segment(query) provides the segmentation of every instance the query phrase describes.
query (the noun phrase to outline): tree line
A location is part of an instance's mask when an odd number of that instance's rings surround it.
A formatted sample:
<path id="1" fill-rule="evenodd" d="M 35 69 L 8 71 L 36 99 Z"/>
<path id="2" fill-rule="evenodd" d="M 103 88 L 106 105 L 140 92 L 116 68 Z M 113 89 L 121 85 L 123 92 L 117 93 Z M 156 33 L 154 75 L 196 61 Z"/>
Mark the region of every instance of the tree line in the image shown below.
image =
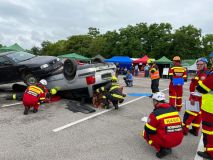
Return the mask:
<path id="1" fill-rule="evenodd" d="M 163 55 L 171 59 L 173 56 L 178 55 L 185 59 L 197 58 L 203 56 L 207 56 L 213 49 L 213 34 L 202 35 L 202 30 L 195 27 L 193 25 L 183 26 L 177 29 L 173 29 L 172 25 L 168 23 L 159 23 L 161 24 L 154 23 L 149 25 L 146 23 L 141 23 L 134 25 L 129 25 L 125 28 L 121 28 L 118 30 L 108 31 L 102 35 L 98 29 L 93 27 L 88 28 L 88 33 L 83 35 L 73 35 L 69 37 L 65 40 L 60 40 L 56 42 L 44 41 L 41 44 L 41 48 L 37 47 L 34 47 L 29 50 L 31 53 L 39 55 L 51 55 L 56 56 L 68 53 L 78 53 L 87 57 L 93 57 L 98 54 L 100 54 L 106 58 L 109 58 L 116 55 L 118 56 L 141 57 L 145 54 L 149 56 L 157 59 L 163 56 Z"/>

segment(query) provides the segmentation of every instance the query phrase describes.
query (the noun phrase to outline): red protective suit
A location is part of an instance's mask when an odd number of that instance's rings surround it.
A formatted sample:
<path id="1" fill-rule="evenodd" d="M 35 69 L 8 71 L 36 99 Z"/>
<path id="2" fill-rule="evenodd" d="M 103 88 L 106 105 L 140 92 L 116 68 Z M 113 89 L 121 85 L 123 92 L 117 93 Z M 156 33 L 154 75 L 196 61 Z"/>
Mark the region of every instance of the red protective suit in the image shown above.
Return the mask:
<path id="1" fill-rule="evenodd" d="M 143 136 L 147 142 L 151 145 L 159 152 L 161 148 L 171 148 L 176 146 L 180 144 L 181 143 L 183 138 L 182 125 L 181 119 L 175 107 L 170 106 L 170 104 L 164 103 L 163 104 L 159 104 L 150 115 L 148 121 L 145 126 L 145 131 L 143 132 Z"/>
<path id="2" fill-rule="evenodd" d="M 197 112 L 186 110 L 184 114 L 183 123 L 183 131 L 185 135 L 187 135 L 189 130 L 189 127 L 192 123 L 192 133 L 197 136 L 199 132 L 201 120 L 201 112 Z M 196 94 L 195 90 L 197 85 L 198 85 L 198 81 L 202 81 L 206 78 L 208 73 L 208 69 L 206 67 L 204 70 L 198 71 L 196 75 L 191 81 L 189 89 L 190 91 L 190 95 L 189 100 L 198 101 L 201 108 L 202 102 L 202 95 Z"/>
<path id="3" fill-rule="evenodd" d="M 206 79 L 198 83 L 198 85 L 196 88 L 201 94 L 202 92 L 202 104 L 201 109 L 202 115 L 201 113 L 202 119 L 202 127 L 203 139 L 204 147 L 205 151 L 209 154 L 212 159 L 213 159 L 213 71 L 211 71 L 210 75 L 209 73 Z"/>
<path id="4" fill-rule="evenodd" d="M 28 87 L 25 92 L 23 96 L 23 104 L 25 107 L 26 108 L 30 109 L 28 108 L 32 107 L 35 109 L 33 110 L 38 110 L 40 102 L 41 101 L 45 101 L 46 92 L 41 88 L 41 85 L 40 87 L 33 85 L 32 85 Z M 47 89 L 46 91 L 48 91 Z"/>
<path id="5" fill-rule="evenodd" d="M 183 86 L 183 82 L 181 85 L 181 83 L 179 84 L 175 84 L 175 80 L 177 80 L 178 79 L 183 81 L 187 79 L 186 70 L 185 68 L 180 65 L 176 65 L 169 69 L 169 76 L 171 80 L 170 82 L 169 89 L 169 102 L 172 106 L 176 106 L 177 110 L 180 111 L 182 107 L 182 102 Z"/>

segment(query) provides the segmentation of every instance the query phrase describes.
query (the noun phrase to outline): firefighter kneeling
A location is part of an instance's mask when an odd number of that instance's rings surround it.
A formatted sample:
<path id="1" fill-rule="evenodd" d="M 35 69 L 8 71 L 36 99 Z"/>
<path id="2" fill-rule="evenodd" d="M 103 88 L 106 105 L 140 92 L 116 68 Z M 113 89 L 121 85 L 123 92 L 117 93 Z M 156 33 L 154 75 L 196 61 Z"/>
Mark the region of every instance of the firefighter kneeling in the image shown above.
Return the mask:
<path id="1" fill-rule="evenodd" d="M 101 93 L 103 93 L 103 103 L 106 109 L 110 108 L 109 107 L 109 101 L 111 101 L 115 108 L 116 109 L 118 109 L 118 103 L 122 103 L 124 101 L 124 97 L 127 96 L 121 92 L 123 91 L 121 91 L 119 83 L 117 83 L 117 77 L 113 76 L 112 75 L 111 82 L 108 83 L 104 86 L 96 90 L 96 92 Z"/>
<path id="2" fill-rule="evenodd" d="M 31 107 L 35 108 L 33 109 L 33 113 L 36 113 L 38 110 L 40 103 L 40 102 L 44 102 L 46 101 L 46 97 L 48 94 L 49 93 L 47 88 L 45 86 L 47 85 L 47 81 L 43 79 L 36 85 L 32 85 L 28 86 L 28 87 L 24 93 L 23 98 L 23 103 L 25 107 L 24 114 L 27 115 L 30 109 L 30 107 Z"/>
<path id="3" fill-rule="evenodd" d="M 181 119 L 176 108 L 167 103 L 165 103 L 165 94 L 161 92 L 158 92 L 153 94 L 152 98 L 153 98 L 154 109 L 152 113 L 150 114 L 147 122 L 144 127 L 145 131 L 142 132 L 142 135 L 147 142 L 157 150 L 156 157 L 161 158 L 171 153 L 172 151 L 171 147 L 172 148 L 177 146 L 181 143 L 183 138 L 182 125 Z"/>

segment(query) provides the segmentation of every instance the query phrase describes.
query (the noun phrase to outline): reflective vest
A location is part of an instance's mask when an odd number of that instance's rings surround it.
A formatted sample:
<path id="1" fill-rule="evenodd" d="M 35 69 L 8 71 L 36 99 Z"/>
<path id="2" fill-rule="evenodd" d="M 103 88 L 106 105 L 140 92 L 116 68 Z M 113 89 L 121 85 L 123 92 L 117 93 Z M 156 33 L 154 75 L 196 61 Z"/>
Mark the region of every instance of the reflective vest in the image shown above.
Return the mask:
<path id="1" fill-rule="evenodd" d="M 158 68 L 154 63 L 150 69 L 150 76 L 152 80 L 157 79 L 161 78 L 160 77 Z"/>
<path id="2" fill-rule="evenodd" d="M 211 72 L 209 76 L 208 74 L 208 77 L 203 81 L 199 81 L 198 84 L 199 84 L 197 89 L 199 92 L 199 87 L 204 91 L 207 93 L 205 94 L 206 93 L 202 94 L 202 104 L 201 109 L 209 113 L 213 114 L 213 89 L 212 85 L 213 81 L 213 72 Z"/>

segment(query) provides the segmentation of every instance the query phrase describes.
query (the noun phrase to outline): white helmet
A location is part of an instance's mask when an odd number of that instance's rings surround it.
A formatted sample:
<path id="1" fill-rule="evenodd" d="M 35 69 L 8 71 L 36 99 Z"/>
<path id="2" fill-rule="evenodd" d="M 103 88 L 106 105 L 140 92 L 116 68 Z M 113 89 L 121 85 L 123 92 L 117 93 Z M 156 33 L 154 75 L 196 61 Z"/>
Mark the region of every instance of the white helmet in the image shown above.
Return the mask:
<path id="1" fill-rule="evenodd" d="M 42 79 L 38 82 L 45 86 L 47 85 L 47 81 L 44 79 Z"/>
<path id="2" fill-rule="evenodd" d="M 161 92 L 156 92 L 158 93 L 154 93 L 152 96 L 152 98 L 158 101 L 165 101 L 166 97 L 165 99 L 165 94 Z"/>

